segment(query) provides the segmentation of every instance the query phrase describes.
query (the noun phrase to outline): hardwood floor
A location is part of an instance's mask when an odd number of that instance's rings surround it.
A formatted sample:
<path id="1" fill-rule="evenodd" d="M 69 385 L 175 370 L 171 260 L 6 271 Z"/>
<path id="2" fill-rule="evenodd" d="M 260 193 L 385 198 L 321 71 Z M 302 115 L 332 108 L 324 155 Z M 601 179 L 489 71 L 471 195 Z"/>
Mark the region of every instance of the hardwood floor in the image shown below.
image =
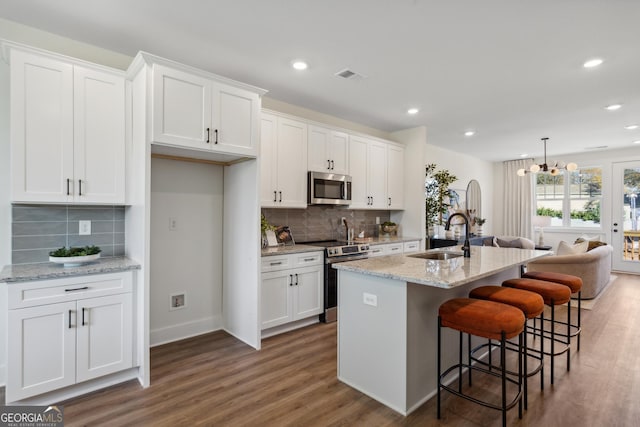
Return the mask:
<path id="1" fill-rule="evenodd" d="M 92 425 L 177 426 L 204 425 L 227 426 L 488 426 L 500 425 L 499 413 L 444 393 L 442 421 L 436 419 L 435 398 L 426 403 L 408 417 L 404 417 L 336 380 L 336 323 L 316 325 L 264 340 L 262 350 L 257 352 L 223 332 L 217 332 L 151 349 L 152 386 L 143 390 L 136 381 L 127 383 L 64 402 L 66 426 Z M 583 331 L 581 351 L 572 353 L 571 372 L 565 372 L 565 357 L 557 358 L 555 385 L 551 386 L 547 375 L 544 392 L 539 391 L 538 377 L 530 379 L 529 409 L 519 421 L 516 407 L 508 413 L 509 425 L 518 426 L 640 426 L 640 293 L 640 276 L 617 274 L 618 278 L 598 301 L 593 310 L 583 310 Z M 474 388 L 483 385 L 476 381 Z"/>

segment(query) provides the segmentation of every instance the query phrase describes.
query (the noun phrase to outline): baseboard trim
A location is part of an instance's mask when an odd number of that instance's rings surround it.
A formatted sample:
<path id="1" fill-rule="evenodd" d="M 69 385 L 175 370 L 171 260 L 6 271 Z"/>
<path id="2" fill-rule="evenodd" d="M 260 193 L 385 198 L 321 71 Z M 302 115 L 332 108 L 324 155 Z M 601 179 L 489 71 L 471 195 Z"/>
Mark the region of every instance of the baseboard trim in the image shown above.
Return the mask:
<path id="1" fill-rule="evenodd" d="M 150 330 L 150 347 L 154 347 L 160 345 L 185 339 L 222 329 L 223 327 L 221 314 L 209 317 L 162 328 L 154 329 Z"/>

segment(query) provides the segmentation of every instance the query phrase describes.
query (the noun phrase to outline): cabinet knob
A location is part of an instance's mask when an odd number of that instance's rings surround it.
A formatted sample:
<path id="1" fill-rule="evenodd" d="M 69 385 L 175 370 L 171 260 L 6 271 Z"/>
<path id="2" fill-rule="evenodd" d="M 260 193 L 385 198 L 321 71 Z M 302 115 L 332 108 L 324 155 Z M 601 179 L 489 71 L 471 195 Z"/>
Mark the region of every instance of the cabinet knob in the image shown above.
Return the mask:
<path id="1" fill-rule="evenodd" d="M 281 204 L 282 200 L 282 191 L 279 191 L 279 201 Z"/>
<path id="2" fill-rule="evenodd" d="M 82 196 L 82 181 L 81 179 L 77 180 L 79 181 L 79 196 Z"/>
<path id="3" fill-rule="evenodd" d="M 206 139 L 206 143 L 210 143 L 210 128 L 206 128 L 207 137 Z"/>
<path id="4" fill-rule="evenodd" d="M 293 286 L 293 276 L 294 275 L 290 274 L 290 281 L 289 286 Z"/>
<path id="5" fill-rule="evenodd" d="M 331 161 L 329 160 L 327 160 L 327 169 L 330 170 L 331 168 Z"/>
<path id="6" fill-rule="evenodd" d="M 71 320 L 72 310 L 68 310 L 68 328 L 71 329 L 72 327 Z"/>
<path id="7" fill-rule="evenodd" d="M 68 177 L 66 181 L 67 186 L 67 190 L 66 193 L 69 197 L 70 193 L 70 180 Z"/>
<path id="8" fill-rule="evenodd" d="M 277 191 L 274 190 L 274 198 L 273 202 L 277 202 Z"/>
<path id="9" fill-rule="evenodd" d="M 333 170 L 334 170 L 334 162 L 332 159 L 330 162 L 331 166 L 330 169 Z"/>
<path id="10" fill-rule="evenodd" d="M 218 129 L 215 129 L 214 131 L 215 135 L 215 139 L 214 144 L 218 144 L 218 133 L 219 135 Z"/>

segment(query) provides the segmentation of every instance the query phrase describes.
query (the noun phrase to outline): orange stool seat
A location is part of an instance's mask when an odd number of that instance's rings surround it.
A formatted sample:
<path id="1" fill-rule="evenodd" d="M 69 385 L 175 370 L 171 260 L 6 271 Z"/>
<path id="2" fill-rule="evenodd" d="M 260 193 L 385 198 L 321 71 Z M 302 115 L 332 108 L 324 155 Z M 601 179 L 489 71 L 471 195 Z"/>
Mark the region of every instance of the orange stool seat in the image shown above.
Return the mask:
<path id="1" fill-rule="evenodd" d="M 523 331 L 525 319 L 522 311 L 509 305 L 488 301 L 466 298 L 456 298 L 447 301 L 440 306 L 439 311 L 442 326 L 448 327 L 468 334 L 490 339 L 501 340 L 503 331 L 507 339 L 515 337 Z"/>
<path id="2" fill-rule="evenodd" d="M 580 291 L 582 287 L 583 283 L 582 279 L 576 276 L 562 273 L 542 271 L 530 271 L 532 272 L 527 272 L 521 277 L 526 278 L 541 280 L 561 284 L 569 287 L 572 294 Z"/>
<path id="3" fill-rule="evenodd" d="M 479 299 L 503 303 L 517 308 L 522 311 L 526 318 L 534 318 L 540 315 L 544 309 L 544 299 L 537 293 L 513 288 L 490 285 L 475 288 L 469 292 L 469 297 Z"/>
<path id="4" fill-rule="evenodd" d="M 543 299 L 546 305 L 561 305 L 566 303 L 570 300 L 571 292 L 567 286 L 536 279 L 521 278 L 505 280 L 502 284 L 503 286 L 513 288 L 531 291 L 540 295 Z"/>

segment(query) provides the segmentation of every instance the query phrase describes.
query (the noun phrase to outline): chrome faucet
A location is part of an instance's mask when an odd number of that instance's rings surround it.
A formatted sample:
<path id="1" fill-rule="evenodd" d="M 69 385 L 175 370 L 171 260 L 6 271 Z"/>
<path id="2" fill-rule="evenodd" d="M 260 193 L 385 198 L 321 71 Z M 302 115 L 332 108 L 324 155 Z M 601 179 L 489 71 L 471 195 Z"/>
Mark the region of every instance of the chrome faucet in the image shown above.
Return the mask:
<path id="1" fill-rule="evenodd" d="M 459 212 L 457 212 L 450 215 L 446 223 L 445 228 L 448 231 L 450 228 L 452 218 L 456 216 L 460 216 L 464 219 L 466 227 L 465 228 L 465 239 L 462 248 L 464 257 L 469 258 L 470 256 L 470 247 L 469 238 L 470 228 L 469 221 L 468 217 L 464 214 Z"/>

